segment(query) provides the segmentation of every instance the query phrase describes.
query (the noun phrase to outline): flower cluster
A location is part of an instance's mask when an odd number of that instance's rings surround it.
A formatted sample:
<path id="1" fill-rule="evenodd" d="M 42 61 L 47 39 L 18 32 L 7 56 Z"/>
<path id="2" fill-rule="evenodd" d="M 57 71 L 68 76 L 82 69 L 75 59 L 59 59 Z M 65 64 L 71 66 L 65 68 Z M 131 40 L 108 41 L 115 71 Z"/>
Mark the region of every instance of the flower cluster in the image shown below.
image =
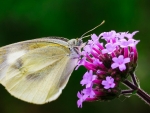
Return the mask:
<path id="1" fill-rule="evenodd" d="M 101 33 L 98 37 L 96 34 L 91 35 L 91 38 L 85 46 L 81 54 L 81 57 L 76 68 L 77 70 L 79 66 L 83 65 L 88 71 L 84 74 L 83 78 L 80 82 L 82 86 L 85 86 L 85 89 L 78 93 L 77 95 L 79 99 L 77 102 L 78 107 L 82 107 L 82 103 L 85 101 L 94 101 L 98 100 L 105 101 L 113 99 L 119 96 L 119 95 L 121 91 L 119 87 L 119 83 L 127 78 L 129 73 L 135 71 L 137 60 L 137 56 L 136 44 L 140 41 L 138 40 L 133 39 L 133 37 L 138 31 L 132 32 L 134 33 L 122 32 L 116 33 L 115 31 L 111 31 L 109 32 L 105 32 Z"/>

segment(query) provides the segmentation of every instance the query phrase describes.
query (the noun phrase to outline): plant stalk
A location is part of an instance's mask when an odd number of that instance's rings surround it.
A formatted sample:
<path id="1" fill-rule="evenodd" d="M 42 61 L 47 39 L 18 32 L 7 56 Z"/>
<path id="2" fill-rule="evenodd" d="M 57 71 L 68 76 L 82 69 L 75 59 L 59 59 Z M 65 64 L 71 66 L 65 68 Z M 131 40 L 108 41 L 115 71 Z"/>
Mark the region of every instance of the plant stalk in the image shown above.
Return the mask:
<path id="1" fill-rule="evenodd" d="M 135 90 L 137 91 L 136 95 L 137 95 L 144 101 L 149 105 L 150 105 L 150 95 L 149 95 L 143 90 L 137 86 L 131 83 L 130 81 L 126 80 L 122 82 L 124 83 L 123 84 L 130 88 L 130 89 Z"/>

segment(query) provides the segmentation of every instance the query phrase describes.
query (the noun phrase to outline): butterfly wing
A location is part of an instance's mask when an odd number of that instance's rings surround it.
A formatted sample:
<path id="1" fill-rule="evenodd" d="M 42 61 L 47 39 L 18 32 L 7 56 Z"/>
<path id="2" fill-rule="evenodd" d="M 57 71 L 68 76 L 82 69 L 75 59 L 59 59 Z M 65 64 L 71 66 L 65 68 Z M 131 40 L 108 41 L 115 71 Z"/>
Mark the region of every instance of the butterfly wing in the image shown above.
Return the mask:
<path id="1" fill-rule="evenodd" d="M 67 39 L 59 37 L 47 37 L 45 38 L 34 39 L 32 40 L 24 41 L 16 43 L 1 47 L 0 50 L 0 80 L 6 75 L 5 73 L 9 65 L 13 64 L 16 60 L 22 56 L 30 51 L 44 47 L 49 46 L 49 47 L 54 46 L 59 46 L 59 45 L 67 47 L 68 45 L 67 41 L 68 41 Z"/>
<path id="2" fill-rule="evenodd" d="M 50 101 L 57 99 L 60 94 L 61 94 L 62 90 L 66 85 L 71 74 L 76 64 L 77 60 L 78 59 L 72 59 L 70 56 L 70 50 L 64 46 L 61 45 L 56 43 L 54 44 L 53 42 L 53 44 L 45 46 L 41 46 L 35 49 L 33 49 L 27 52 L 18 58 L 14 61 L 9 60 L 9 66 L 4 66 L 7 67 L 3 73 L 4 75 L 2 76 L 0 81 L 3 86 L 14 96 L 22 100 L 33 103 L 38 104 L 43 104 Z"/>

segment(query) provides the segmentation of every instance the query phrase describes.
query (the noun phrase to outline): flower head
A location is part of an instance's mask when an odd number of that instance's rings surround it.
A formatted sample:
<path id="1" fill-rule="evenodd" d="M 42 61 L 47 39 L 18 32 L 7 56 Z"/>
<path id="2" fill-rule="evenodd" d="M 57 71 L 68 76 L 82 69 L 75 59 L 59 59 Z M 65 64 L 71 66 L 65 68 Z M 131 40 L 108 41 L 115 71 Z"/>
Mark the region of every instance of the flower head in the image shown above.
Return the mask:
<path id="1" fill-rule="evenodd" d="M 87 45 L 84 47 L 82 52 L 81 57 L 77 66 L 78 67 L 82 65 L 83 66 L 88 70 L 84 75 L 83 78 L 80 83 L 80 84 L 86 88 L 82 90 L 80 94 L 78 91 L 78 95 L 77 95 L 79 99 L 77 103 L 78 103 L 78 107 L 82 107 L 82 103 L 86 101 L 92 101 L 101 100 L 105 101 L 113 99 L 119 96 L 121 92 L 120 88 L 119 87 L 119 83 L 127 78 L 129 73 L 135 71 L 137 61 L 138 53 L 137 55 L 136 45 L 138 44 L 139 40 L 137 40 L 133 39 L 133 37 L 138 31 L 132 32 L 134 33 L 125 32 L 121 32 L 117 33 L 117 32 L 113 30 L 113 31 L 101 33 L 98 37 L 96 34 L 91 35 L 92 39 L 88 41 Z M 103 43 L 99 40 L 104 40 Z"/>

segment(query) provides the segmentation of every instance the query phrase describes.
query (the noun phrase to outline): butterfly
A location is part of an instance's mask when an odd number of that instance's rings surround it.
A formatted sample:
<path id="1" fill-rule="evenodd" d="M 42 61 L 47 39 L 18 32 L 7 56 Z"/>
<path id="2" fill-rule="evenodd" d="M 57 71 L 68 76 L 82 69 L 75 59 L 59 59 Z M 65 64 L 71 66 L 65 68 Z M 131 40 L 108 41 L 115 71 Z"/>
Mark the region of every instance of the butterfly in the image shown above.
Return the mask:
<path id="1" fill-rule="evenodd" d="M 68 81 L 70 76 L 78 62 L 80 56 L 81 50 L 85 45 L 82 40 L 84 35 L 98 27 L 104 23 L 104 20 L 101 24 L 90 30 L 82 35 L 81 38 L 68 40 L 68 39 L 60 37 L 49 37 L 36 39 L 25 41 L 20 42 L 4 46 L 5 47 L 0 47 L 0 84 L 2 84 L 6 89 L 9 93 L 15 97 L 27 102 L 37 104 L 42 104 L 53 101 L 53 100 L 57 99 L 62 92 L 62 91 L 65 87 Z"/>
<path id="2" fill-rule="evenodd" d="M 20 99 L 31 103 L 38 104 L 43 104 L 54 100 L 57 99 L 66 85 L 72 72 L 76 65 L 78 60 L 82 45 L 83 44 L 81 39 L 73 39 L 69 40 L 65 38 L 57 37 L 46 37 L 48 38 L 43 38 L 25 41 L 13 44 L 8 45 L 0 48 L 0 82 L 6 89 L 10 94 Z"/>

